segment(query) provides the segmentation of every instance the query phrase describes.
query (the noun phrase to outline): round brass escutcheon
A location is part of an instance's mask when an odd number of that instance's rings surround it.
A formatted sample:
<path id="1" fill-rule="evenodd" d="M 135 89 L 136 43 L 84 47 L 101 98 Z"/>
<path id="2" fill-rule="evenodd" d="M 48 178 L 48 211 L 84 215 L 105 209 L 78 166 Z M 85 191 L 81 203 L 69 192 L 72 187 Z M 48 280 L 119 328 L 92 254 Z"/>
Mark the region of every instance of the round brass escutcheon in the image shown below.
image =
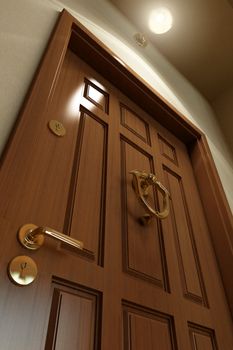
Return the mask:
<path id="1" fill-rule="evenodd" d="M 11 260 L 8 266 L 8 274 L 11 281 L 16 284 L 21 286 L 25 286 L 30 284 L 34 281 L 36 277 L 38 272 L 36 262 L 35 264 L 34 260 L 27 256 L 17 256 Z"/>
<path id="2" fill-rule="evenodd" d="M 62 123 L 56 120 L 50 120 L 48 124 L 49 129 L 53 132 L 52 133 L 56 135 L 57 136 L 61 137 L 65 135 L 66 134 L 66 130 Z"/>
<path id="3" fill-rule="evenodd" d="M 18 239 L 21 244 L 26 248 L 32 250 L 36 250 L 40 248 L 43 245 L 44 241 L 44 235 L 40 234 L 35 237 L 32 238 L 34 239 L 30 239 L 30 231 L 32 231 L 38 228 L 39 227 L 33 224 L 26 224 L 21 227 L 20 228 L 18 232 Z"/>

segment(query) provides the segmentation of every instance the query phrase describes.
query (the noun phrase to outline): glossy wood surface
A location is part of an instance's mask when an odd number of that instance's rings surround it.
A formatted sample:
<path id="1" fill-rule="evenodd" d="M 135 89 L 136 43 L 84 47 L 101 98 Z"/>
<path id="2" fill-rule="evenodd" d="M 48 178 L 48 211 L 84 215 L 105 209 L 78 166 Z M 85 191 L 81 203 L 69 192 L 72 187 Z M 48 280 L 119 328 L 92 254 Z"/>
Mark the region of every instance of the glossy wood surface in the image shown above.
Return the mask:
<path id="1" fill-rule="evenodd" d="M 0 310 L 1 314 L 1 346 L 5 349 L 83 349 L 154 349 L 156 345 L 160 349 L 231 349 L 233 345 L 230 315 L 198 190 L 186 146 L 134 103 L 77 57 L 71 49 L 66 50 L 68 39 L 59 54 L 60 62 L 51 62 L 47 84 L 43 85 L 46 90 L 35 89 L 18 125 L 2 164 L 0 179 L 0 224 L 4 245 L 0 246 L 1 266 Z M 158 173 L 159 178 L 169 189 L 172 195 L 170 217 L 162 222 L 154 220 L 148 227 L 141 227 L 137 218 L 144 213 L 133 191 L 129 172 L 133 167 Z M 94 253 L 95 259 L 68 251 L 58 244 L 48 239 L 43 247 L 37 252 L 26 251 L 17 243 L 16 234 L 19 227 L 28 222 L 49 226 L 83 241 L 86 248 Z M 23 288 L 13 285 L 8 279 L 6 268 L 11 257 L 28 253 L 38 264 L 39 277 L 31 286 Z M 52 134 L 46 125 L 51 118 L 62 122 L 68 132 L 62 139 Z M 158 209 L 163 198 L 156 191 L 150 190 L 148 201 Z M 59 26 L 60 38 L 68 31 L 65 22 Z M 126 113 L 122 118 L 122 105 Z"/>

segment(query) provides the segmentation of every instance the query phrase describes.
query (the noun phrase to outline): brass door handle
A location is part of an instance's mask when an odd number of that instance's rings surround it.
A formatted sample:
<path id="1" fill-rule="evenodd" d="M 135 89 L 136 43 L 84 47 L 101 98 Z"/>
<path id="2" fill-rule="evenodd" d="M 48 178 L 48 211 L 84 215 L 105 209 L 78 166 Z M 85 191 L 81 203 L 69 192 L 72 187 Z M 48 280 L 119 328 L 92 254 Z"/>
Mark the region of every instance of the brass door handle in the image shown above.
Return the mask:
<path id="1" fill-rule="evenodd" d="M 83 246 L 83 242 L 79 241 L 68 236 L 53 229 L 46 227 L 39 227 L 33 224 L 25 224 L 19 229 L 18 234 L 18 238 L 21 244 L 28 249 L 32 250 L 36 250 L 38 249 L 43 245 L 44 241 L 44 236 L 48 236 L 61 242 L 68 246 L 76 249 L 80 251 L 84 249 Z"/>
<path id="2" fill-rule="evenodd" d="M 142 171 L 134 170 L 129 172 L 133 175 L 132 186 L 140 202 L 143 206 L 147 213 L 140 218 L 141 223 L 146 224 L 150 221 L 153 216 L 163 219 L 169 215 L 169 202 L 170 194 L 166 188 L 158 181 L 156 175 Z M 161 211 L 154 210 L 149 204 L 146 199 L 148 195 L 148 190 L 149 186 L 156 186 L 163 196 L 163 210 Z"/>

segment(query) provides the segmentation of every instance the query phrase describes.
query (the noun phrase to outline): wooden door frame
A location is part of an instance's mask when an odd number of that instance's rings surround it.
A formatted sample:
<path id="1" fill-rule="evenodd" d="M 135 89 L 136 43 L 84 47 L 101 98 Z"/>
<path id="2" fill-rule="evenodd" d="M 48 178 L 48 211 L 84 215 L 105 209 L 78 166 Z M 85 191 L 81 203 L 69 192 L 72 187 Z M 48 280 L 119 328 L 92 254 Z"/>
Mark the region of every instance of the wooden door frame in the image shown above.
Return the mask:
<path id="1" fill-rule="evenodd" d="M 17 127 L 26 114 L 30 113 L 32 118 L 39 117 L 46 109 L 52 94 L 68 47 L 95 69 L 141 107 L 186 144 L 188 149 L 199 191 L 220 270 L 226 294 L 230 308 L 233 315 L 233 282 L 230 267 L 233 263 L 232 253 L 233 239 L 233 220 L 230 208 L 220 181 L 205 135 L 185 117 L 181 114 L 140 77 L 128 67 L 124 66 L 116 59 L 111 51 L 72 16 L 67 11 L 63 10 L 53 32 L 47 48 L 35 76 L 20 112 L 17 121 L 6 146 L 1 159 L 1 166 L 4 162 L 4 158 L 8 150 Z"/>

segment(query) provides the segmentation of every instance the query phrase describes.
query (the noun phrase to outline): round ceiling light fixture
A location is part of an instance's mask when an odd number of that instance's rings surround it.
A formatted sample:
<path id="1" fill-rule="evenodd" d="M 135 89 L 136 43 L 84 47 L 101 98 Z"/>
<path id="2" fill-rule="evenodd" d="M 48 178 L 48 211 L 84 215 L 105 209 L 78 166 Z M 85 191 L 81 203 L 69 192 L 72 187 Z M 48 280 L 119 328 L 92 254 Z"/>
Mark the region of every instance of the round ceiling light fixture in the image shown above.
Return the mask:
<path id="1" fill-rule="evenodd" d="M 167 8 L 161 7 L 152 11 L 149 17 L 149 22 L 148 22 L 150 30 L 155 33 L 157 34 L 161 34 L 165 33 L 171 29 L 173 21 L 172 16 L 170 12 Z"/>

